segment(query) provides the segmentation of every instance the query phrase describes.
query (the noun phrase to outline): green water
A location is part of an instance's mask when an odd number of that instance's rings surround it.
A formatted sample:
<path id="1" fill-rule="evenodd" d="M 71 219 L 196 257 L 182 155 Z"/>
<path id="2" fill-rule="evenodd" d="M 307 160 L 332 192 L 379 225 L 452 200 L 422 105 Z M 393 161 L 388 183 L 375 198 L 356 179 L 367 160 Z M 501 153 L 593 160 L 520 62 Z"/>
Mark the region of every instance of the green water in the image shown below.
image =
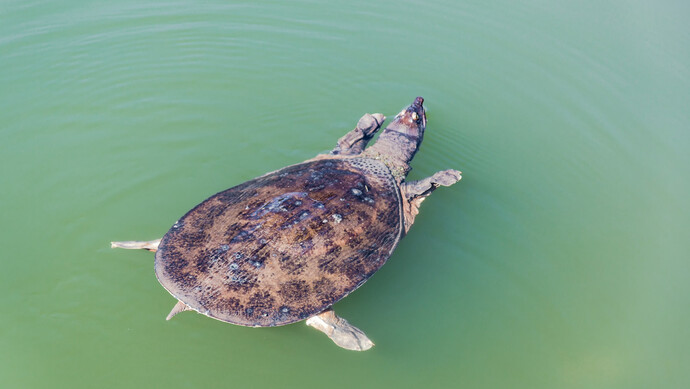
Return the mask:
<path id="1" fill-rule="evenodd" d="M 418 1 L 282 2 L 16 1 L 0 1 L 0 201 L 2 213 L 0 292 L 0 388 L 274 387 L 279 388 L 690 388 L 690 47 L 690 6 L 684 1 Z M 363 354 L 343 350 L 303 323 L 268 329 L 241 328 L 187 312 L 166 323 L 165 319 L 175 300 L 155 281 L 152 253 L 109 249 L 110 240 L 157 239 L 187 210 L 211 194 L 328 149 L 367 111 L 392 115 L 418 95 L 425 96 L 429 120 L 424 143 L 413 163 L 413 180 L 450 167 L 464 171 L 462 182 L 436 192 L 424 203 L 416 223 L 384 268 L 335 309 L 370 336 L 377 346 Z"/>

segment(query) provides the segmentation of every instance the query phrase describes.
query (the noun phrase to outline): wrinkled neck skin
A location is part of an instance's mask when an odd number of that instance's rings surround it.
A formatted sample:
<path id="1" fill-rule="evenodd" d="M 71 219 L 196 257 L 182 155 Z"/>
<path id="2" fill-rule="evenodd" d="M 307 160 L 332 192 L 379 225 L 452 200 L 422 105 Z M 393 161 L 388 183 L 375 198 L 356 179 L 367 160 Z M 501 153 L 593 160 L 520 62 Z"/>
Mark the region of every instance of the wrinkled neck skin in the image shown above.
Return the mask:
<path id="1" fill-rule="evenodd" d="M 379 137 L 376 143 L 364 152 L 363 156 L 379 160 L 385 164 L 389 169 L 398 182 L 403 182 L 405 178 L 411 169 L 410 164 L 422 141 L 422 136 L 413 136 L 392 130 L 387 128 Z"/>
<path id="2" fill-rule="evenodd" d="M 398 183 L 402 183 L 411 169 L 410 163 L 422 143 L 426 122 L 425 112 L 422 106 L 423 98 L 417 98 L 414 103 L 398 114 L 395 119 L 380 135 L 375 144 L 370 147 L 363 152 L 362 156 L 379 160 L 388 167 Z"/>

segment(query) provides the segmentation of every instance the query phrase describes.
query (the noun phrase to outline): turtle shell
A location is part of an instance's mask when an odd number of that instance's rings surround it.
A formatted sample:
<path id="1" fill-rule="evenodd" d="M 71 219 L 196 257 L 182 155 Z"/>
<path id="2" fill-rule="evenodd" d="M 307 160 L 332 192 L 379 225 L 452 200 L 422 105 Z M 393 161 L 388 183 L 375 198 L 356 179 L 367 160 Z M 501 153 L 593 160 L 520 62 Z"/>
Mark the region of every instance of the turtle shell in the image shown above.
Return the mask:
<path id="1" fill-rule="evenodd" d="M 386 262 L 401 237 L 402 225 L 401 196 L 396 182 L 386 166 L 377 160 L 361 158 L 315 160 L 287 167 L 218 193 L 201 203 L 176 222 L 162 239 L 155 257 L 155 269 L 158 280 L 172 295 L 198 312 L 219 320 L 245 326 L 277 326 L 299 321 L 321 312 L 359 287 Z"/>

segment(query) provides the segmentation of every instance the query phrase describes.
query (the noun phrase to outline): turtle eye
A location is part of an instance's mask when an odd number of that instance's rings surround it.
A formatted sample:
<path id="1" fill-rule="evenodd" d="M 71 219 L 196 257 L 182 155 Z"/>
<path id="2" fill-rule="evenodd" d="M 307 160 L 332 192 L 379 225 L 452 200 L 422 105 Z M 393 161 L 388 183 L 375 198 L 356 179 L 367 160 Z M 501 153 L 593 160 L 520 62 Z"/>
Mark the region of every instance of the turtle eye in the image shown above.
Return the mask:
<path id="1" fill-rule="evenodd" d="M 414 121 L 418 121 L 419 117 L 417 113 L 415 112 L 412 113 L 412 118 Z"/>

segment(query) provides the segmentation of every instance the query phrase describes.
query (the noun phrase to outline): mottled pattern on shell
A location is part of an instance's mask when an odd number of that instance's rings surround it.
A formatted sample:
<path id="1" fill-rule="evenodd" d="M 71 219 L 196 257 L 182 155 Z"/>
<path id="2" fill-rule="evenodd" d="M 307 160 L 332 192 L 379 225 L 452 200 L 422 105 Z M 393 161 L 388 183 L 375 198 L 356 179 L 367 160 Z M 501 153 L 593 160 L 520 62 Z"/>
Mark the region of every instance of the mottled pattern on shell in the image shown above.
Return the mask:
<path id="1" fill-rule="evenodd" d="M 155 268 L 158 279 L 169 292 L 198 312 L 223 321 L 246 326 L 278 326 L 305 319 L 324 310 L 360 286 L 385 263 L 401 236 L 401 213 L 399 189 L 385 165 L 373 159 L 351 158 L 317 160 L 287 167 L 216 194 L 195 207 L 177 222 L 163 238 L 156 254 Z"/>

